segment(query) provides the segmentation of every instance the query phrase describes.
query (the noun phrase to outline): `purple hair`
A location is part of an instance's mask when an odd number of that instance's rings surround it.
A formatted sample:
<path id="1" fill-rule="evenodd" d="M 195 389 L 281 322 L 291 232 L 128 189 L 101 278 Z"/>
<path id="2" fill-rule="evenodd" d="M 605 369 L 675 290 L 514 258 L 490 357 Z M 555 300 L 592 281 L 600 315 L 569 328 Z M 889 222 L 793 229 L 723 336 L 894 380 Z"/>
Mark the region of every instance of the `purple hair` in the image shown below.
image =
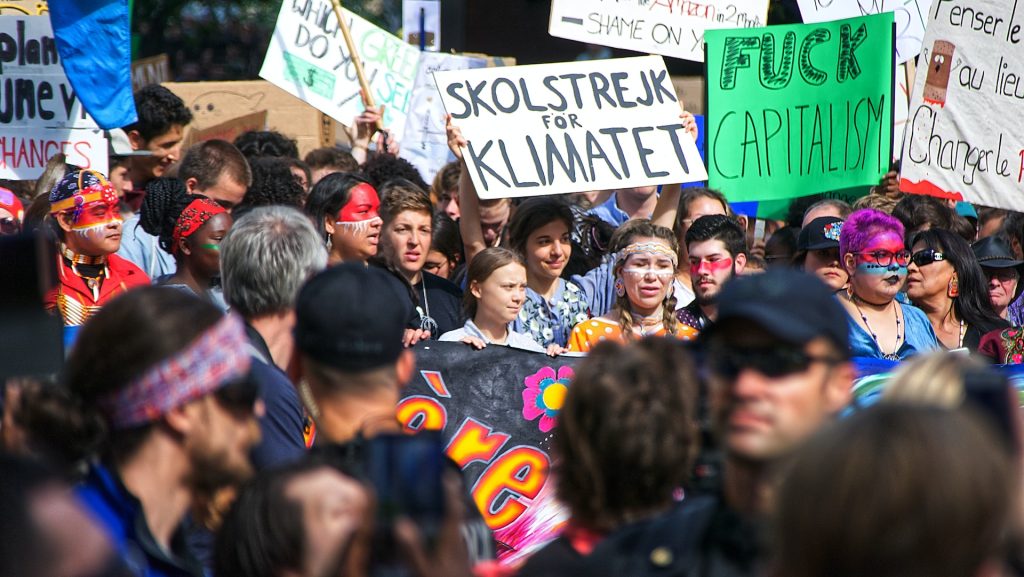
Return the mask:
<path id="1" fill-rule="evenodd" d="M 889 233 L 896 234 L 902 239 L 905 233 L 904 226 L 898 219 L 878 210 L 867 208 L 853 212 L 843 224 L 840 237 L 840 258 L 843 259 L 847 253 L 856 253 L 866 247 L 873 237 Z"/>

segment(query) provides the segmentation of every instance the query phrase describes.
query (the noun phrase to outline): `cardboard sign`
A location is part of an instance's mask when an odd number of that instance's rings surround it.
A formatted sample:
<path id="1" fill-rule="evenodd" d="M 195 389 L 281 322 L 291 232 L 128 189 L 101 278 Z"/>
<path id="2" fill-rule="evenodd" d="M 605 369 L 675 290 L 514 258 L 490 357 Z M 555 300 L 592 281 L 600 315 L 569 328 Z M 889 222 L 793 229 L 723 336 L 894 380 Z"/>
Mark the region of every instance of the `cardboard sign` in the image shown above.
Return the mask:
<path id="1" fill-rule="evenodd" d="M 445 107 L 470 143 L 463 153 L 479 197 L 486 199 L 540 195 L 700 181 L 707 176 L 694 142 L 681 123 L 679 102 L 661 57 L 646 57 L 473 70 L 437 72 L 435 76 Z"/>
<path id="2" fill-rule="evenodd" d="M 364 110 L 356 72 L 330 2 L 326 0 L 283 0 L 278 21 L 259 75 L 347 126 Z M 367 77 L 375 104 L 385 106 L 384 124 L 401 140 L 408 111 L 420 52 L 395 36 L 348 11 L 343 10 Z"/>
<path id="3" fill-rule="evenodd" d="M 448 148 L 445 127 L 445 112 L 434 79 L 434 72 L 449 70 L 462 70 L 487 67 L 487 59 L 441 53 L 423 53 L 413 90 L 412 102 L 406 122 L 404 142 L 399 155 L 410 161 L 419 171 L 425 181 L 430 182 L 438 171 L 447 163 L 456 159 Z"/>
<path id="4" fill-rule="evenodd" d="M 95 123 L 84 110 L 63 70 L 49 18 L 45 17 L 0 16 L 0 125 L 8 127 L 63 128 L 98 128 Z"/>
<path id="5" fill-rule="evenodd" d="M 86 129 L 61 129 L 15 128 L 5 126 L 0 132 L 0 179 L 23 180 L 34 180 L 40 177 L 46 167 L 48 161 L 54 154 L 63 153 L 67 156 L 66 163 L 107 174 L 108 168 L 108 147 L 102 131 Z"/>
<path id="6" fill-rule="evenodd" d="M 150 84 L 160 84 L 171 81 L 170 62 L 167 53 L 151 57 L 137 60 L 132 62 L 132 87 L 133 91 L 138 91 L 143 87 Z"/>
<path id="7" fill-rule="evenodd" d="M 441 44 L 441 5 L 440 0 L 403 0 L 402 6 L 403 12 L 403 35 L 407 43 L 418 48 L 422 46 L 424 51 L 439 52 Z"/>
<path id="8" fill-rule="evenodd" d="M 48 6 L 46 0 L 0 0 L 0 15 L 29 16 L 36 16 L 43 15 L 48 13 Z"/>
<path id="9" fill-rule="evenodd" d="M 216 139 L 231 142 L 240 135 L 249 131 L 259 131 L 266 130 L 268 111 L 262 110 L 232 119 L 222 123 L 199 130 L 190 130 L 182 145 L 186 149 L 194 144 Z"/>
<path id="10" fill-rule="evenodd" d="M 927 15 L 933 0 L 797 0 L 804 23 L 817 23 L 889 12 L 893 14 L 896 26 L 896 54 L 898 63 L 902 63 L 915 57 L 920 53 L 925 32 Z"/>
<path id="11" fill-rule="evenodd" d="M 554 36 L 582 42 L 680 58 L 700 62 L 704 60 L 704 31 L 708 29 L 761 27 L 767 24 L 768 0 L 704 0 L 700 2 L 687 0 L 629 0 L 610 2 L 599 0 L 552 0 L 548 33 Z"/>
<path id="12" fill-rule="evenodd" d="M 942 0 L 936 2 L 928 15 L 927 32 L 912 97 L 902 159 L 901 190 L 966 201 L 992 207 L 1020 210 L 1024 177 L 1024 137 L 1017 125 L 1017 120 L 1024 112 L 1024 66 L 1024 11 L 1013 2 L 990 0 Z"/>
<path id="13" fill-rule="evenodd" d="M 710 185 L 723 191 L 731 201 L 776 200 L 877 183 L 889 168 L 892 147 L 893 69 L 893 15 L 885 14 L 819 24 L 776 26 L 754 30 L 708 31 L 707 159 Z"/>
<path id="14" fill-rule="evenodd" d="M 499 544 L 498 555 L 502 562 L 514 565 L 558 535 L 568 513 L 554 498 L 554 484 L 550 478 L 550 438 L 578 357 L 552 357 L 496 345 L 477 351 L 462 343 L 432 343 L 416 348 L 418 376 L 403 390 L 404 399 L 399 403 L 397 414 L 400 422 L 410 431 L 425 429 L 444 431 L 448 455 L 462 468 L 473 499 Z"/>
<path id="15" fill-rule="evenodd" d="M 335 145 L 336 135 L 339 129 L 337 123 L 321 112 L 268 82 L 261 80 L 183 83 L 165 83 L 164 85 L 182 99 L 193 114 L 193 120 L 187 129 L 185 140 L 192 138 L 192 131 L 222 130 L 224 125 L 241 118 L 246 118 L 246 123 L 254 128 L 259 124 L 253 114 L 267 113 L 265 121 L 261 126 L 276 131 L 296 140 L 301 156 L 316 148 Z"/>

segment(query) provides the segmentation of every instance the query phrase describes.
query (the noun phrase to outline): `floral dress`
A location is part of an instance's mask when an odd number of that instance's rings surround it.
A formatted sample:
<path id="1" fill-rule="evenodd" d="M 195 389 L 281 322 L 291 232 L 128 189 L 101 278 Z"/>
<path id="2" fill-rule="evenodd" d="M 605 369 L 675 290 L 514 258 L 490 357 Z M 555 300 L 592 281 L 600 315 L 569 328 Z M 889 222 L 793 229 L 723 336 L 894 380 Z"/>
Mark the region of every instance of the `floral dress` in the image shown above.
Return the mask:
<path id="1" fill-rule="evenodd" d="M 551 301 L 547 301 L 543 296 L 528 288 L 526 290 L 526 299 L 517 318 L 513 323 L 513 330 L 530 335 L 534 341 L 544 346 L 556 343 L 561 346 L 566 346 L 573 327 L 590 318 L 589 304 L 584 293 L 576 284 L 559 279 L 558 288 Z"/>

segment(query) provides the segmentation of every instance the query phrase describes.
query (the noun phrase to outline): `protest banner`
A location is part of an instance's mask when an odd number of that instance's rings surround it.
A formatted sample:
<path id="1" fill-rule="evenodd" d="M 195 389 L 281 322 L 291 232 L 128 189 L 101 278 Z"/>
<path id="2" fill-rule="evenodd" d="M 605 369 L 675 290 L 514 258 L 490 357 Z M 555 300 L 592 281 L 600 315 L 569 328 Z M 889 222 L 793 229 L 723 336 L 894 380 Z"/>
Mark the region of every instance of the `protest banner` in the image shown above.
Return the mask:
<path id="1" fill-rule="evenodd" d="M 442 430 L 447 444 L 447 453 L 462 469 L 473 499 L 499 544 L 498 553 L 503 562 L 514 564 L 556 536 L 566 518 L 564 507 L 554 501 L 554 484 L 550 479 L 550 450 L 551 432 L 579 357 L 556 357 L 495 345 L 476 351 L 462 343 L 432 342 L 416 348 L 418 376 L 403 390 L 404 399 L 398 405 L 398 418 L 407 430 Z"/>
<path id="2" fill-rule="evenodd" d="M 186 130 L 185 139 L 193 138 L 191 132 L 202 132 L 240 118 L 249 118 L 249 125 L 255 127 L 251 114 L 266 113 L 265 129 L 276 130 L 295 140 L 301 156 L 316 148 L 335 145 L 337 133 L 340 129 L 336 121 L 285 91 L 264 80 L 242 81 L 193 82 L 185 83 L 163 83 L 166 87 L 180 97 L 193 114 L 193 120 Z"/>
<path id="3" fill-rule="evenodd" d="M 925 33 L 926 19 L 933 0 L 797 0 L 804 23 L 817 23 L 889 12 L 893 14 L 896 28 L 896 40 L 895 49 L 897 63 L 903 63 L 920 54 Z"/>
<path id="4" fill-rule="evenodd" d="M 487 67 L 487 59 L 453 54 L 425 52 L 421 55 L 420 63 L 412 93 L 412 100 L 406 122 L 404 133 L 404 142 L 399 155 L 412 163 L 419 171 L 425 181 L 430 182 L 435 174 L 448 162 L 455 160 L 447 145 L 444 116 L 445 112 L 433 76 L 434 72 L 445 70 L 460 70 Z"/>
<path id="5" fill-rule="evenodd" d="M 351 55 L 344 41 L 330 1 L 320 0 L 283 0 L 278 19 L 261 71 L 260 76 L 340 122 L 349 125 L 364 109 L 360 86 Z M 370 87 L 370 94 L 376 105 L 385 107 L 384 124 L 400 141 L 409 106 L 420 52 L 399 38 L 346 10 L 342 10 L 347 22 Z"/>
<path id="6" fill-rule="evenodd" d="M 46 0 L 0 0 L 0 15 L 31 16 L 38 16 L 48 13 L 48 6 Z"/>
<path id="7" fill-rule="evenodd" d="M 693 141 L 680 122 L 680 106 L 661 56 L 485 69 L 436 72 L 435 77 L 445 108 L 470 143 L 463 153 L 479 196 L 486 199 L 540 195 L 698 181 L 706 179 L 706 172 Z"/>
<path id="8" fill-rule="evenodd" d="M 403 16 L 403 35 L 408 43 L 425 51 L 439 52 L 441 44 L 441 4 L 440 0 L 403 0 L 402 4 Z"/>
<path id="9" fill-rule="evenodd" d="M 107 143 L 102 131 L 89 129 L 58 129 L 13 127 L 5 126 L 0 132 L 0 179 L 21 180 L 33 180 L 39 178 L 45 169 L 48 160 L 55 154 L 63 153 L 67 156 L 66 163 L 107 174 L 108 168 L 108 154 Z"/>
<path id="10" fill-rule="evenodd" d="M 1005 0 L 937 0 L 929 14 L 920 70 L 917 75 L 910 106 L 908 131 L 903 148 L 901 190 L 970 202 L 986 206 L 1017 210 L 1021 207 L 1021 184 L 1024 180 L 1024 138 L 1015 121 L 1024 114 L 1024 84 L 1020 62 L 1024 56 L 1024 10 L 1017 9 L 1017 3 Z"/>
<path id="11" fill-rule="evenodd" d="M 136 91 L 149 84 L 160 84 L 171 81 L 170 62 L 167 54 L 160 54 L 158 55 L 133 61 L 131 65 L 132 89 Z"/>
<path id="12" fill-rule="evenodd" d="M 548 34 L 586 43 L 602 45 L 702 62 L 703 58 L 704 30 L 720 28 L 748 28 L 766 26 L 769 0 L 630 0 L 611 2 L 600 0 L 552 0 Z"/>
<path id="13" fill-rule="evenodd" d="M 776 200 L 878 183 L 889 167 L 892 151 L 893 67 L 893 15 L 883 14 L 818 24 L 778 26 L 748 30 L 713 30 L 707 32 L 707 157 L 710 186 L 722 190 L 731 201 Z"/>

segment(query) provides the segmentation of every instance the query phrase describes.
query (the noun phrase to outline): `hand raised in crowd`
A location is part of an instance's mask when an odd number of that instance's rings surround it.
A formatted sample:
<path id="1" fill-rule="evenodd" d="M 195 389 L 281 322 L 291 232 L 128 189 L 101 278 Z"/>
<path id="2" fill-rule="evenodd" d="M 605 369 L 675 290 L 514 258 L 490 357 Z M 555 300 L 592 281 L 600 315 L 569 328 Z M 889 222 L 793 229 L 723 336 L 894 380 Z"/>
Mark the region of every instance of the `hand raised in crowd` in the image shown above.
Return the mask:
<path id="1" fill-rule="evenodd" d="M 690 112 L 684 110 L 680 115 L 680 119 L 685 130 L 690 134 L 694 141 L 697 141 L 698 137 L 698 127 L 694 115 Z"/>
<path id="2" fill-rule="evenodd" d="M 463 160 L 462 148 L 467 146 L 468 142 L 462 134 L 461 129 L 453 124 L 451 114 L 446 114 L 446 131 L 448 146 L 457 159 Z"/>
<path id="3" fill-rule="evenodd" d="M 873 192 L 890 198 L 895 198 L 900 196 L 900 177 L 899 172 L 895 170 L 891 170 L 884 175 L 880 181 L 879 185 L 874 188 Z"/>
<path id="4" fill-rule="evenodd" d="M 366 107 L 360 115 L 354 118 L 350 126 L 345 128 L 352 143 L 352 155 L 361 164 L 366 161 L 369 145 L 375 134 L 379 132 L 377 143 L 377 150 L 381 153 L 397 155 L 399 151 L 399 145 L 397 141 L 392 135 L 390 129 L 377 130 L 384 117 L 385 105 L 376 108 Z"/>

